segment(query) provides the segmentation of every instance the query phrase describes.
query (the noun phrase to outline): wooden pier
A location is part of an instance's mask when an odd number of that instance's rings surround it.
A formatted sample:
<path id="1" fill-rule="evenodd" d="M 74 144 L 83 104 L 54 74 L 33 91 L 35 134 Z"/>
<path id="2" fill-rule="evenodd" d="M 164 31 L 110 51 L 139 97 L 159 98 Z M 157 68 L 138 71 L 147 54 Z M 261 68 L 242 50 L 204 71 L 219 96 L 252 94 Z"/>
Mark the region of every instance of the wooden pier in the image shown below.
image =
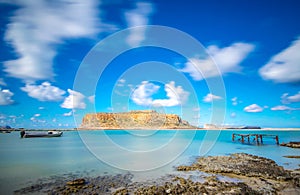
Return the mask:
<path id="1" fill-rule="evenodd" d="M 235 141 L 236 138 L 243 143 L 247 140 L 248 144 L 249 142 L 250 144 L 251 140 L 256 141 L 257 144 L 263 144 L 263 138 L 270 138 L 275 139 L 277 145 L 279 145 L 279 140 L 278 135 L 261 134 L 234 134 L 236 133 L 232 134 L 232 141 Z"/>

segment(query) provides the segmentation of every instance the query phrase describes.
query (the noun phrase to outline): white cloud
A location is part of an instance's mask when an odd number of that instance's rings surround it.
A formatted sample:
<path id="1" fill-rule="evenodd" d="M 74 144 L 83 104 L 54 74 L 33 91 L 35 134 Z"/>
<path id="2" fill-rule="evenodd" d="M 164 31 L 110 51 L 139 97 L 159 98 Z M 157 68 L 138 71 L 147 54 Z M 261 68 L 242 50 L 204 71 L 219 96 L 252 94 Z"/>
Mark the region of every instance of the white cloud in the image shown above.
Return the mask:
<path id="1" fill-rule="evenodd" d="M 189 94 L 190 93 L 186 91 L 181 87 L 183 86 L 176 86 L 175 82 L 174 81 L 168 82 L 170 83 L 165 84 L 164 89 L 166 93 L 167 98 L 165 99 L 154 99 L 153 100 L 152 95 L 156 93 L 160 88 L 159 86 L 154 84 L 147 81 L 143 81 L 133 92 L 131 98 L 136 104 L 146 106 L 164 106 L 169 107 L 176 106 L 182 104 L 183 104 L 187 101 Z"/>
<path id="2" fill-rule="evenodd" d="M 292 103 L 296 102 L 300 102 L 300 92 L 298 92 L 298 93 L 292 96 L 290 96 L 286 97 L 287 100 Z"/>
<path id="3" fill-rule="evenodd" d="M 193 116 L 193 119 L 200 119 L 201 117 L 200 113 L 196 114 Z"/>
<path id="4" fill-rule="evenodd" d="M 86 98 L 88 99 L 90 103 L 94 104 L 95 102 L 95 95 L 93 95 Z"/>
<path id="5" fill-rule="evenodd" d="M 244 111 L 247 112 L 251 112 L 255 113 L 258 112 L 262 112 L 263 110 L 263 108 L 256 104 L 251 104 L 253 105 L 250 105 L 244 108 Z"/>
<path id="6" fill-rule="evenodd" d="M 126 85 L 128 86 L 131 92 L 134 90 L 134 86 L 131 84 Z"/>
<path id="7" fill-rule="evenodd" d="M 34 114 L 30 119 L 32 122 L 37 123 L 46 123 L 46 120 L 38 119 L 41 115 L 42 114 L 36 113 L 38 114 Z"/>
<path id="8" fill-rule="evenodd" d="M 65 113 L 64 112 L 63 116 L 72 116 L 73 112 L 74 111 L 69 111 L 71 112 Z"/>
<path id="9" fill-rule="evenodd" d="M 149 24 L 149 16 L 152 14 L 153 10 L 152 4 L 151 4 L 147 2 L 137 2 L 136 5 L 136 9 L 135 9 L 125 12 L 125 17 L 128 27 L 142 26 L 145 25 Z M 130 33 L 127 38 L 127 42 L 130 46 L 134 47 L 139 45 L 141 41 L 145 40 L 145 28 L 131 28 Z"/>
<path id="10" fill-rule="evenodd" d="M 277 105 L 279 106 L 272 107 L 271 110 L 274 111 L 288 111 L 295 110 L 295 108 L 293 108 L 283 105 Z"/>
<path id="11" fill-rule="evenodd" d="M 232 103 L 232 105 L 236 106 L 238 103 L 237 99 L 239 98 L 235 97 L 231 99 Z"/>
<path id="12" fill-rule="evenodd" d="M 124 79 L 120 79 L 119 82 L 121 83 L 125 83 L 127 81 Z"/>
<path id="13" fill-rule="evenodd" d="M 126 80 L 125 79 L 122 79 L 118 80 L 118 81 L 116 85 L 119 87 L 123 87 L 125 84 Z"/>
<path id="14" fill-rule="evenodd" d="M 195 112 L 199 112 L 200 111 L 200 107 L 194 107 L 192 110 Z"/>
<path id="15" fill-rule="evenodd" d="M 7 86 L 7 85 L 2 77 L 1 79 L 0 77 L 0 85 L 3 86 Z"/>
<path id="16" fill-rule="evenodd" d="M 131 98 L 137 105 L 141 105 L 146 106 L 152 105 L 153 100 L 151 96 L 158 91 L 160 87 L 159 86 L 154 84 L 147 81 L 143 81 L 133 92 L 131 96 Z"/>
<path id="17" fill-rule="evenodd" d="M 125 79 L 121 79 L 117 81 L 116 87 L 115 87 L 113 92 L 120 96 L 124 96 L 128 97 L 134 90 L 134 86 L 131 84 L 126 84 L 126 80 Z"/>
<path id="18" fill-rule="evenodd" d="M 221 74 L 222 75 L 228 73 L 236 72 L 240 72 L 241 68 L 239 65 L 248 55 L 248 54 L 254 50 L 254 45 L 247 43 L 236 43 L 224 48 L 219 48 L 218 46 L 214 45 L 209 46 L 207 49 L 208 55 L 209 53 L 213 60 L 209 57 L 204 59 L 200 59 L 195 57 L 190 59 L 186 62 L 185 67 L 180 71 L 187 73 L 189 73 L 191 77 L 195 80 L 202 80 L 208 78 L 217 76 Z"/>
<path id="19" fill-rule="evenodd" d="M 0 104 L 1 106 L 13 104 L 14 102 L 14 100 L 12 100 L 12 96 L 15 94 L 10 91 L 11 90 L 5 89 L 1 90 L 1 87 L 0 89 Z"/>
<path id="20" fill-rule="evenodd" d="M 125 90 L 121 91 L 114 89 L 114 93 L 115 93 L 120 96 L 126 96 L 127 97 L 129 92 L 131 92 L 129 90 Z"/>
<path id="21" fill-rule="evenodd" d="M 84 95 L 79 92 L 68 89 L 69 96 L 65 98 L 64 102 L 61 105 L 62 108 L 73 109 L 85 109 L 86 107 L 86 105 L 84 101 L 85 97 Z"/>
<path id="22" fill-rule="evenodd" d="M 262 77 L 263 78 L 267 80 L 273 80 L 274 82 L 283 83 L 295 83 L 300 82 L 300 57 L 299 53 L 300 49 L 300 36 L 298 39 L 293 42 L 290 46 L 272 57 L 267 64 L 266 64 L 261 68 L 260 68 L 259 72 Z"/>
<path id="23" fill-rule="evenodd" d="M 7 26 L 5 34 L 5 41 L 11 43 L 20 58 L 4 62 L 4 71 L 8 73 L 11 77 L 19 78 L 26 81 L 32 81 L 52 78 L 54 75 L 52 65 L 53 58 L 56 56 L 55 45 L 59 44 L 65 39 L 73 38 L 92 37 L 101 30 L 99 27 L 100 23 L 98 16 L 98 2 L 93 0 L 83 1 L 78 0 L 68 1 L 57 1 L 55 2 L 43 0 L 41 1 L 13 1 L 19 7 L 12 17 L 10 17 L 10 22 Z"/>
<path id="24" fill-rule="evenodd" d="M 183 86 L 175 86 L 175 82 L 173 81 L 169 82 L 171 83 L 165 84 L 165 88 L 166 96 L 169 98 L 167 99 L 159 99 L 153 100 L 152 105 L 157 106 L 164 106 L 168 107 L 175 106 L 183 104 L 187 101 L 189 94 L 190 93 L 186 91 L 181 87 Z"/>
<path id="25" fill-rule="evenodd" d="M 46 108 L 41 106 L 37 108 L 40 110 L 44 110 Z"/>
<path id="26" fill-rule="evenodd" d="M 300 91 L 296 94 L 291 96 L 290 97 L 288 93 L 284 93 L 281 97 L 281 101 L 283 104 L 287 104 L 292 103 L 300 102 Z"/>
<path id="27" fill-rule="evenodd" d="M 3 123 L 7 125 L 8 124 L 14 124 L 18 121 L 16 120 L 23 117 L 23 115 L 15 116 L 17 115 L 10 115 L 8 116 L 0 114 L 1 119 L 1 123 Z"/>
<path id="28" fill-rule="evenodd" d="M 289 94 L 288 93 L 284 93 L 281 97 L 281 103 L 284 104 L 289 104 L 290 103 L 287 99 L 287 98 Z"/>
<path id="29" fill-rule="evenodd" d="M 208 93 L 203 99 L 203 101 L 208 103 L 213 102 L 213 101 L 222 99 L 222 97 L 214 95 L 210 93 Z"/>
<path id="30" fill-rule="evenodd" d="M 63 95 L 65 94 L 65 91 L 60 89 L 57 87 L 50 85 L 52 84 L 48 82 L 44 82 L 40 85 L 28 84 L 25 85 L 25 87 L 21 87 L 21 90 L 25 92 L 27 92 L 28 96 L 39 100 L 40 101 L 59 101 L 63 99 Z"/>
<path id="31" fill-rule="evenodd" d="M 233 111 L 230 115 L 231 118 L 235 118 L 236 117 L 236 113 L 234 112 Z"/>
<path id="32" fill-rule="evenodd" d="M 108 107 L 107 110 L 111 111 L 115 110 L 111 107 Z"/>

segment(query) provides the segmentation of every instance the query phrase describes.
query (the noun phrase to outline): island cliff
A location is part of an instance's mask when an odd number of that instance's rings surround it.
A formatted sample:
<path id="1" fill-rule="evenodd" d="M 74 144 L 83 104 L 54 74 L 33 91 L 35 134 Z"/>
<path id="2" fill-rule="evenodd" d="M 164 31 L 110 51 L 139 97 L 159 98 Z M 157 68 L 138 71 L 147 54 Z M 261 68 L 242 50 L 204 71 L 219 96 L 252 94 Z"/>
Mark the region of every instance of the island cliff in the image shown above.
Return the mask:
<path id="1" fill-rule="evenodd" d="M 116 113 L 90 113 L 85 115 L 82 120 L 82 123 L 79 129 L 194 129 L 197 127 L 192 126 L 186 121 L 181 119 L 178 115 L 174 114 L 164 114 L 151 110 L 144 110 L 142 111 L 135 111 Z"/>

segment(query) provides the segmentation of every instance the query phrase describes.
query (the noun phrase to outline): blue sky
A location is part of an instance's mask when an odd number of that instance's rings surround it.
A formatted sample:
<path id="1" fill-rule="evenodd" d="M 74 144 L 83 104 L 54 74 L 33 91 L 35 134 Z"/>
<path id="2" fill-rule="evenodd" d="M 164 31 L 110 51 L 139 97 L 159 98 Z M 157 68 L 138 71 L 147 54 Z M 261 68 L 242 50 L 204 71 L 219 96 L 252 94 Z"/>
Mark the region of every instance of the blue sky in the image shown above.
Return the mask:
<path id="1" fill-rule="evenodd" d="M 79 126 L 83 114 L 91 112 L 115 112 L 139 109 L 155 109 L 161 112 L 175 113 L 180 115 L 191 123 L 200 126 L 211 122 L 214 108 L 225 110 L 224 125 L 256 125 L 264 127 L 300 127 L 300 121 L 300 4 L 297 0 L 277 1 L 239 1 L 235 0 L 223 1 L 107 1 L 39 1 L 11 1 L 1 0 L 0 5 L 0 35 L 2 40 L 0 44 L 0 90 L 0 125 L 9 125 L 13 127 L 40 128 L 69 128 Z M 96 44 L 110 37 L 114 37 L 115 33 L 127 28 L 144 25 L 158 25 L 170 27 L 186 33 L 202 44 L 205 48 L 204 56 L 197 55 L 197 50 L 194 56 L 183 56 L 174 51 L 157 47 L 141 47 L 142 43 L 153 37 L 144 30 L 129 29 L 123 42 L 134 48 L 117 56 L 107 66 L 97 81 L 95 91 L 79 90 L 73 86 L 79 69 L 87 60 L 86 56 L 90 50 L 97 49 Z M 210 89 L 209 83 L 213 83 L 216 77 L 224 80 L 224 92 Z M 93 63 L 95 69 L 105 57 L 100 55 Z M 116 39 L 114 43 L 116 48 L 123 47 Z M 82 81 L 87 89 L 89 85 L 88 81 Z M 175 38 L 174 43 L 181 40 Z"/>

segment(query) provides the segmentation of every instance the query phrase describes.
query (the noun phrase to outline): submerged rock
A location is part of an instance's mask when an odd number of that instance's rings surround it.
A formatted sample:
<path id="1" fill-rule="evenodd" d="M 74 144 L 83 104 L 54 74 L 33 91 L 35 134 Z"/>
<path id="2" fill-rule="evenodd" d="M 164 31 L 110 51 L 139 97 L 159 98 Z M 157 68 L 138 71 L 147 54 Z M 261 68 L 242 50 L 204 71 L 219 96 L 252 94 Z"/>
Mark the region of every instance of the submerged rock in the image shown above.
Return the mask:
<path id="1" fill-rule="evenodd" d="M 80 179 L 76 179 L 71 181 L 69 181 L 65 184 L 72 186 L 76 186 L 81 185 L 87 184 L 86 183 L 85 179 L 81 178 Z"/>
<path id="2" fill-rule="evenodd" d="M 282 157 L 289 158 L 298 158 L 299 160 L 300 156 L 292 155 L 287 155 Z"/>

